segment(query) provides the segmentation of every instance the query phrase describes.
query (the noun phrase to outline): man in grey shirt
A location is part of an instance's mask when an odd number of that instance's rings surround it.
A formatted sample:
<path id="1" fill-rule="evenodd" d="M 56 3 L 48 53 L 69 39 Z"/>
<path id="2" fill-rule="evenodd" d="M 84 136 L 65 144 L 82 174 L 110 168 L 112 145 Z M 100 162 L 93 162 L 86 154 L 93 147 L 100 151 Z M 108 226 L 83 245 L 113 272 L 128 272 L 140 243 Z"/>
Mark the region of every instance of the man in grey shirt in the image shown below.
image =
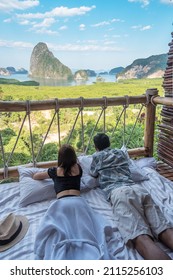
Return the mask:
<path id="1" fill-rule="evenodd" d="M 144 259 L 149 259 L 170 260 L 170 257 L 162 250 L 158 247 L 154 241 L 154 237 L 161 241 L 171 249 L 173 250 L 173 227 L 165 218 L 159 208 L 152 199 L 149 193 L 139 184 L 135 184 L 131 177 L 127 155 L 120 149 L 111 149 L 109 137 L 103 133 L 99 133 L 93 138 L 96 151 L 93 155 L 90 171 L 91 175 L 95 177 L 99 177 L 99 187 L 105 192 L 107 200 L 111 202 L 116 223 L 126 245 L 130 239 L 133 243 L 135 248 Z"/>

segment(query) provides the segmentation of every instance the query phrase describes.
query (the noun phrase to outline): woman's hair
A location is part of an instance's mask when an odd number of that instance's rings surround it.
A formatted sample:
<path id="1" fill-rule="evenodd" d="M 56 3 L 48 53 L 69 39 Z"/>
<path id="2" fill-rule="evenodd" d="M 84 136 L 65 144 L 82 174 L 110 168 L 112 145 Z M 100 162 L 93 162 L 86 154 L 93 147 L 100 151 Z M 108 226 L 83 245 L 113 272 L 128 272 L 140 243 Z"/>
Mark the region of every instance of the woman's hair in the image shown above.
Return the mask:
<path id="1" fill-rule="evenodd" d="M 69 176 L 71 173 L 71 168 L 76 162 L 77 164 L 77 157 L 74 149 L 71 145 L 67 144 L 63 144 L 59 150 L 58 155 L 58 166 L 63 168 L 64 170 L 64 176 Z"/>
<path id="2" fill-rule="evenodd" d="M 105 149 L 106 148 L 110 147 L 110 141 L 108 136 L 104 133 L 97 133 L 99 134 L 95 135 L 93 139 L 96 150 L 97 148 L 100 151 Z"/>

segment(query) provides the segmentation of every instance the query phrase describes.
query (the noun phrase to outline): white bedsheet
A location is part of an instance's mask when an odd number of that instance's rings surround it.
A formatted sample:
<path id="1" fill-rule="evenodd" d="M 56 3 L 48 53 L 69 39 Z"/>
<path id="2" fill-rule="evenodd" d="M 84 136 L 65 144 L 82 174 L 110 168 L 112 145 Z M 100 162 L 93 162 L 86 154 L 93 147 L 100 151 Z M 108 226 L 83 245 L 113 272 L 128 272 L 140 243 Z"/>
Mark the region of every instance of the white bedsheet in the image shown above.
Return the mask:
<path id="1" fill-rule="evenodd" d="M 0 253 L 0 260 L 34 260 L 34 255 L 33 250 L 36 233 L 42 216 L 43 216 L 49 206 L 56 199 L 35 203 L 22 208 L 19 207 L 19 192 L 18 183 L 11 183 L 7 184 L 0 184 L 0 221 L 8 214 L 12 212 L 18 214 L 25 215 L 29 219 L 30 227 L 25 237 L 17 244 L 8 250 Z M 101 190 L 97 188 L 82 193 L 82 195 L 94 210 L 106 217 L 107 225 L 112 227 L 112 235 L 107 237 L 109 249 L 114 258 L 119 260 L 126 259 L 126 260 L 133 259 L 143 259 L 133 248 L 132 244 L 125 246 L 114 221 L 111 206 L 105 199 L 104 195 Z M 149 175 L 150 180 L 141 182 L 142 186 L 148 190 L 154 200 L 160 207 L 163 212 L 168 219 L 173 225 L 173 183 L 158 174 L 157 172 L 150 168 L 145 167 L 145 169 Z M 170 256 L 173 260 L 173 252 L 160 243 L 159 244 Z"/>

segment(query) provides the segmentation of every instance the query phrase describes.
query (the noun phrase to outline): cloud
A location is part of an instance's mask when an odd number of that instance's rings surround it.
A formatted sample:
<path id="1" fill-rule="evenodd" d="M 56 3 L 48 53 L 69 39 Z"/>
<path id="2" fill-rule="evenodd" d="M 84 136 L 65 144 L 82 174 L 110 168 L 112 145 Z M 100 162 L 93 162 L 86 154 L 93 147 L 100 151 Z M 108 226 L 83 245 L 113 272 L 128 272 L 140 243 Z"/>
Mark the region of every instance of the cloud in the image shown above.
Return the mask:
<path id="1" fill-rule="evenodd" d="M 161 3 L 166 4 L 173 4 L 173 0 L 160 0 Z"/>
<path id="2" fill-rule="evenodd" d="M 133 29 L 140 29 L 141 27 L 141 25 L 136 25 L 131 27 Z"/>
<path id="3" fill-rule="evenodd" d="M 80 44 L 71 44 L 59 45 L 47 44 L 49 48 L 50 48 L 54 51 L 59 51 L 80 52 L 93 52 L 97 51 L 104 52 L 110 51 L 114 52 L 121 51 L 122 49 L 112 46 L 105 46 L 98 44 L 99 45 L 95 44 L 82 45 Z"/>
<path id="4" fill-rule="evenodd" d="M 44 27 L 49 27 L 54 23 L 57 21 L 53 18 L 45 18 L 42 22 L 34 24 L 33 27 L 33 28 Z"/>
<path id="5" fill-rule="evenodd" d="M 109 25 L 112 23 L 117 22 L 125 22 L 123 20 L 117 19 L 114 18 L 114 19 L 108 21 L 104 21 L 91 25 L 93 27 L 100 27 L 104 26 Z"/>
<path id="6" fill-rule="evenodd" d="M 148 26 L 144 26 L 140 29 L 141 31 L 150 30 L 152 28 L 151 25 L 146 25 Z"/>
<path id="7" fill-rule="evenodd" d="M 0 47 L 5 47 L 20 48 L 28 48 L 30 49 L 34 47 L 32 43 L 25 42 L 19 41 L 14 41 L 0 40 Z"/>
<path id="8" fill-rule="evenodd" d="M 79 29 L 80 31 L 84 31 L 86 28 L 85 24 L 80 24 Z"/>
<path id="9" fill-rule="evenodd" d="M 3 22 L 5 23 L 9 23 L 13 20 L 10 18 L 5 19 Z"/>
<path id="10" fill-rule="evenodd" d="M 100 27 L 107 25 L 111 24 L 110 23 L 109 21 L 103 21 L 96 24 L 91 25 L 94 27 L 99 27 L 102 26 Z"/>
<path id="11" fill-rule="evenodd" d="M 9 12 L 16 10 L 23 10 L 31 8 L 39 5 L 39 1 L 37 0 L 26 0 L 22 1 L 16 0 L 1 0 L 0 3 L 0 11 Z"/>
<path id="12" fill-rule="evenodd" d="M 65 30 L 69 28 L 65 25 L 62 26 L 58 29 L 61 30 Z"/>
<path id="13" fill-rule="evenodd" d="M 115 43 L 115 41 L 107 41 L 107 39 L 104 43 L 104 45 L 114 45 Z"/>
<path id="14" fill-rule="evenodd" d="M 149 30 L 153 27 L 150 25 L 143 26 L 141 25 L 135 25 L 137 26 L 133 26 L 130 28 L 134 29 L 138 30 L 137 29 L 141 31 Z"/>
<path id="15" fill-rule="evenodd" d="M 95 8 L 96 8 L 96 6 L 86 7 L 87 6 L 82 6 L 78 8 L 71 8 L 60 6 L 62 7 L 57 7 L 50 11 L 43 13 L 33 13 L 17 14 L 17 17 L 20 18 L 35 19 L 39 19 L 53 17 L 70 17 L 83 15 L 92 10 Z"/>
<path id="16" fill-rule="evenodd" d="M 150 4 L 150 0 L 128 0 L 128 2 L 138 2 L 142 4 L 142 7 L 144 7 Z"/>
<path id="17" fill-rule="evenodd" d="M 31 24 L 31 22 L 27 20 L 23 20 L 18 23 L 21 25 L 27 25 Z"/>
<path id="18" fill-rule="evenodd" d="M 43 27 L 43 28 L 36 30 L 35 33 L 40 34 L 54 35 L 60 34 L 56 31 L 53 31 L 49 29 L 47 29 Z"/>
<path id="19" fill-rule="evenodd" d="M 56 44 L 46 43 L 49 49 L 51 49 L 51 51 L 58 51 L 77 52 L 109 52 L 107 51 L 113 52 L 117 52 L 122 51 L 122 49 L 114 46 L 107 45 L 105 41 L 105 45 L 98 43 L 100 42 L 94 41 L 89 42 L 89 41 L 85 43 L 87 44 L 81 43 L 83 42 L 76 44 L 64 44 L 60 45 Z M 34 45 L 32 43 L 19 41 L 14 41 L 0 40 L 0 47 L 18 48 L 33 49 L 34 47 Z M 43 32 L 55 33 L 50 30 L 46 30 L 42 29 L 38 32 Z"/>
<path id="20" fill-rule="evenodd" d="M 34 31 L 36 33 L 49 34 L 47 35 L 57 34 L 57 32 L 55 31 L 49 30 L 45 30 L 48 28 L 58 20 L 56 18 L 64 17 L 66 21 L 69 17 L 84 15 L 88 12 L 96 8 L 94 5 L 90 7 L 83 6 L 75 8 L 71 8 L 60 6 L 62 7 L 57 7 L 51 10 L 44 13 L 39 13 L 41 12 L 35 13 L 19 13 L 15 15 L 20 25 L 31 25 L 30 31 Z M 68 28 L 65 25 L 61 27 L 60 26 L 59 30 L 64 30 Z M 85 27 L 81 25 L 80 30 L 84 30 Z M 37 22 L 37 20 L 41 20 L 41 22 Z M 11 1 L 15 1 L 17 0 L 13 0 Z"/>

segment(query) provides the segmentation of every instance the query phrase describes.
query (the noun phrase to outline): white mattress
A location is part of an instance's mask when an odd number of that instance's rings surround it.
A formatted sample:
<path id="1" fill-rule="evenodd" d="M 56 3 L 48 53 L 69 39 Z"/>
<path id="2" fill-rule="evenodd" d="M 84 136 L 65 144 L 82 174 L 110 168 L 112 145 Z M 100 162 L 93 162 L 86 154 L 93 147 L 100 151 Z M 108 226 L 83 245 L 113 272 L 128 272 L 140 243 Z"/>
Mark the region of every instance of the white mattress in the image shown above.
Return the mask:
<path id="1" fill-rule="evenodd" d="M 25 237 L 17 244 L 11 248 L 3 252 L 0 252 L 0 260 L 34 260 L 34 255 L 33 250 L 36 233 L 39 225 L 40 220 L 49 206 L 54 200 L 45 201 L 31 204 L 26 207 L 19 207 L 19 200 L 20 192 L 17 181 L 16 183 L 0 184 L 0 221 L 8 214 L 12 212 L 18 214 L 25 215 L 29 219 L 30 227 Z M 109 249 L 112 253 L 115 259 L 120 259 L 118 260 L 143 259 L 133 248 L 132 244 L 125 246 L 114 221 L 111 206 L 106 200 L 101 190 L 97 188 L 82 193 L 82 195 L 94 210 L 102 214 L 106 219 L 108 225 L 112 227 L 112 235 L 107 237 Z M 141 182 L 142 186 L 148 190 L 154 200 L 160 207 L 163 212 L 168 219 L 173 225 L 173 183 L 158 174 L 157 172 L 150 168 L 145 167 L 145 171 L 148 172 L 150 180 Z M 159 243 L 159 244 L 170 256 L 173 260 L 173 252 Z"/>

